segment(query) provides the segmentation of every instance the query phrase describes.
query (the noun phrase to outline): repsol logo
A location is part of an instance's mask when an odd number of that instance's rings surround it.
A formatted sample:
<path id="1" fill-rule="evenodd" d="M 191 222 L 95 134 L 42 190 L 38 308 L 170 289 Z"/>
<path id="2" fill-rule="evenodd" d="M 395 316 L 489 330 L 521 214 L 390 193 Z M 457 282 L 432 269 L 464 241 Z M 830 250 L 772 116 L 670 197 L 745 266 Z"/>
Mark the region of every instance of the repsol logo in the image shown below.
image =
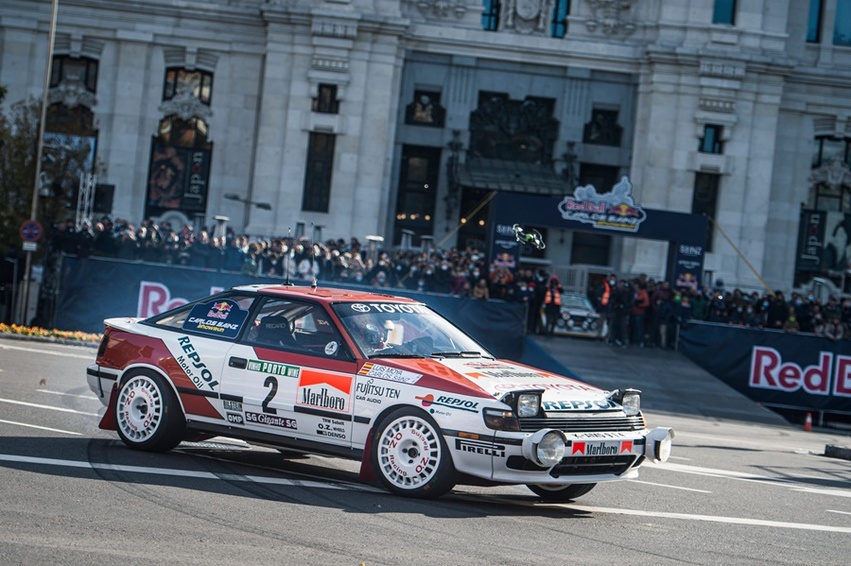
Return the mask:
<path id="1" fill-rule="evenodd" d="M 205 387 L 214 390 L 219 384 L 213 377 L 212 373 L 202 361 L 200 356 L 195 349 L 188 336 L 183 336 L 178 339 L 178 343 L 187 356 L 179 356 L 176 360 L 187 375 L 199 389 Z"/>

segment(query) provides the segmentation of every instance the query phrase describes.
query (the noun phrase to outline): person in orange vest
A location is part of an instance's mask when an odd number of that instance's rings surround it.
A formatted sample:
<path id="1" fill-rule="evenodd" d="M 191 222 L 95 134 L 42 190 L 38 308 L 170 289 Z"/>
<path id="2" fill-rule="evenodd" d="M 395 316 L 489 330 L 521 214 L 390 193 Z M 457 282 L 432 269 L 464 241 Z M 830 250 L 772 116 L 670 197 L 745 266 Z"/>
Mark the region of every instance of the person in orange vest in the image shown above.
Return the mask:
<path id="1" fill-rule="evenodd" d="M 611 345 L 614 333 L 612 328 L 613 322 L 613 311 L 614 295 L 616 291 L 617 278 L 615 274 L 610 274 L 608 278 L 604 278 L 598 289 L 596 299 L 596 308 L 598 313 L 603 317 L 603 321 L 607 330 L 607 334 L 603 337 L 606 342 Z"/>
<path id="2" fill-rule="evenodd" d="M 561 317 L 561 295 L 563 288 L 556 275 L 552 275 L 547 284 L 544 296 L 544 308 L 546 319 L 546 328 L 548 334 L 553 334 L 557 322 Z"/>

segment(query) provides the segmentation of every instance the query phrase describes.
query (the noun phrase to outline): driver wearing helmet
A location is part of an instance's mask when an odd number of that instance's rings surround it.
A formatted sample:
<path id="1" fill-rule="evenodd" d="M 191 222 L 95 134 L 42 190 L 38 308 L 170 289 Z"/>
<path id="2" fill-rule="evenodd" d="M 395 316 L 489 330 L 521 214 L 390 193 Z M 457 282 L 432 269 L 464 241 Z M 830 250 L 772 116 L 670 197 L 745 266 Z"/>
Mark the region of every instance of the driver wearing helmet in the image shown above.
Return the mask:
<path id="1" fill-rule="evenodd" d="M 365 349 L 372 352 L 384 349 L 386 346 L 385 340 L 386 334 L 383 328 L 373 321 L 368 321 L 358 326 L 358 333 L 360 338 L 361 346 Z"/>

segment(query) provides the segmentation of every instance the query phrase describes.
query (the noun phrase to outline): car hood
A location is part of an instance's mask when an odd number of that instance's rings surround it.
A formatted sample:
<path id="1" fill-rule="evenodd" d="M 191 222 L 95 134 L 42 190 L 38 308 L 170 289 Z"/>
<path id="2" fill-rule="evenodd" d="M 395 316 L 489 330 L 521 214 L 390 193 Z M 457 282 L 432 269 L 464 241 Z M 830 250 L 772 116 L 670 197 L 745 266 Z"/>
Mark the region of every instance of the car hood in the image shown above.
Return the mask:
<path id="1" fill-rule="evenodd" d="M 585 406 L 581 408 L 616 408 L 606 400 L 607 392 L 582 382 L 544 370 L 505 360 L 481 358 L 472 359 L 444 358 L 419 358 L 417 359 L 372 359 L 374 363 L 398 368 L 412 374 L 429 374 L 429 378 L 437 378 L 446 385 L 448 390 L 457 390 L 450 385 L 461 385 L 472 390 L 482 391 L 497 399 L 512 391 L 533 390 L 544 390 L 542 401 L 555 403 L 568 402 L 595 402 L 593 407 Z M 563 410 L 580 409 L 578 405 L 560 409 L 555 404 L 553 410 Z"/>

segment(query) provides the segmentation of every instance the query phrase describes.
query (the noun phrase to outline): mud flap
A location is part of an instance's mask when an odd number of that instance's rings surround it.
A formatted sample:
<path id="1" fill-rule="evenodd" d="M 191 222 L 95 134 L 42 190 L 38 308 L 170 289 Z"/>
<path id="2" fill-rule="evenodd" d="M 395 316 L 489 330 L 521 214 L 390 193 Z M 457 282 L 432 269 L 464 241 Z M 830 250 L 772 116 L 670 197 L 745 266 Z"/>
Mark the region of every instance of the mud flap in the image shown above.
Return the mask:
<path id="1" fill-rule="evenodd" d="M 109 401 L 107 405 L 106 410 L 98 426 L 101 430 L 110 430 L 114 431 L 117 430 L 117 426 L 114 409 L 116 396 L 118 391 L 117 384 L 114 384 L 111 391 Z"/>
<path id="2" fill-rule="evenodd" d="M 359 481 L 366 483 L 377 481 L 378 477 L 373 465 L 371 456 L 372 450 L 372 446 L 374 435 L 374 429 L 370 429 L 365 443 L 359 475 Z"/>

